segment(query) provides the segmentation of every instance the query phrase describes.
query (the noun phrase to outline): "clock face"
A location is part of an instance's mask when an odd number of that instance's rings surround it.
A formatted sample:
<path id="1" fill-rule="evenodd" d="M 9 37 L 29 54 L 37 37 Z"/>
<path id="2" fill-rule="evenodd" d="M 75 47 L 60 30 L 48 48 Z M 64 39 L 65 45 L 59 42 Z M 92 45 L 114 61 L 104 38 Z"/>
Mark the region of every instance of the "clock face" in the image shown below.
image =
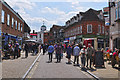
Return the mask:
<path id="1" fill-rule="evenodd" d="M 44 27 L 41 28 L 42 32 L 43 31 L 47 29 Z"/>

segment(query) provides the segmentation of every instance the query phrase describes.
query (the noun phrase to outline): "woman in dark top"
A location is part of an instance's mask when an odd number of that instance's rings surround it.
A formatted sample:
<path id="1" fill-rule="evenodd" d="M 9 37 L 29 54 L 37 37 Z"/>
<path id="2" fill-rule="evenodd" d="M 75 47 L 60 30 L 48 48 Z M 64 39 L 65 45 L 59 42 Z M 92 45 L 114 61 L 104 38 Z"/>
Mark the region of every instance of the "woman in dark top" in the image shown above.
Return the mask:
<path id="1" fill-rule="evenodd" d="M 72 53 L 72 48 L 70 44 L 69 44 L 67 48 L 67 52 L 68 64 L 71 64 L 71 59 L 70 61 Z"/>

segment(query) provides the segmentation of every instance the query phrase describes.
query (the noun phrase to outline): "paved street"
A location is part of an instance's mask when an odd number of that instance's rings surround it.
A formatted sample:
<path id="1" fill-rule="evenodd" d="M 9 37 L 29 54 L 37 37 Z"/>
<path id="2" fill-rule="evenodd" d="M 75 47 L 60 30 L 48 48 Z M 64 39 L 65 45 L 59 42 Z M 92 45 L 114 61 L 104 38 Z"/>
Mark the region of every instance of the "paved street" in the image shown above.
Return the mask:
<path id="1" fill-rule="evenodd" d="M 28 55 L 30 56 L 26 59 L 25 57 L 24 59 L 24 53 L 22 53 L 21 58 L 13 60 L 4 60 L 2 63 L 2 78 L 22 78 L 23 76 L 26 72 L 33 62 L 35 60 L 36 56 L 31 56 L 31 54 Z"/>
<path id="2" fill-rule="evenodd" d="M 48 55 L 41 55 L 39 59 L 37 64 L 35 65 L 34 70 L 32 70 L 28 76 L 28 78 L 88 78 L 92 78 L 92 77 L 85 73 L 81 71 L 79 67 L 76 67 L 71 64 L 71 65 L 66 64 L 67 59 L 64 57 L 61 62 L 62 63 L 54 63 L 56 62 L 56 58 L 55 60 L 54 58 L 52 63 L 47 63 L 48 59 Z M 91 79 L 87 79 L 89 80 Z"/>

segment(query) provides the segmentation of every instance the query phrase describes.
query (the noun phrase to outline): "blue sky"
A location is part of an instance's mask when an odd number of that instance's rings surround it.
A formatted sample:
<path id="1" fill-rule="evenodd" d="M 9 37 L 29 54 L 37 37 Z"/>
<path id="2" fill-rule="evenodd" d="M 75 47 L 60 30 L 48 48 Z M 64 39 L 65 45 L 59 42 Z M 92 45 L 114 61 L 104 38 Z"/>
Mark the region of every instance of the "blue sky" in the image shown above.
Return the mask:
<path id="1" fill-rule="evenodd" d="M 95 10 L 100 10 L 104 8 L 102 7 L 107 7 L 108 5 L 107 1 L 101 0 L 99 2 L 96 0 L 92 0 L 92 2 L 89 0 L 87 0 L 84 2 L 77 0 L 69 0 L 71 1 L 66 0 L 66 2 L 65 2 L 61 0 L 55 1 L 56 0 L 52 1 L 44 2 L 45 1 L 26 0 L 5 0 L 15 11 L 19 13 L 31 28 L 31 30 L 35 30 L 38 31 L 40 30 L 40 26 L 44 23 L 42 22 L 45 21 L 45 26 L 46 24 L 48 31 L 53 24 L 60 25 L 64 26 L 66 21 L 70 19 L 70 18 L 74 16 L 78 13 L 80 12 L 84 12 L 90 8 L 97 9 Z"/>

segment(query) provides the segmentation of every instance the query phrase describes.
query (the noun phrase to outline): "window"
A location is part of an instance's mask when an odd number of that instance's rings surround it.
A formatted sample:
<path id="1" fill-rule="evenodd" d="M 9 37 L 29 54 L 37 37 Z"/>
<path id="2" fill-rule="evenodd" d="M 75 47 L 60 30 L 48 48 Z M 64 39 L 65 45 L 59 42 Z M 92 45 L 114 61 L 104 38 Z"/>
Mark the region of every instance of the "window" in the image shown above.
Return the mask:
<path id="1" fill-rule="evenodd" d="M 115 12 L 115 17 L 117 20 L 118 16 L 118 9 L 116 7 Z"/>
<path id="2" fill-rule="evenodd" d="M 7 25 L 10 25 L 10 16 L 11 15 L 7 14 Z"/>
<path id="3" fill-rule="evenodd" d="M 118 15 L 120 19 L 120 6 L 118 9 Z"/>
<path id="4" fill-rule="evenodd" d="M 82 33 L 82 26 L 80 26 L 80 33 Z"/>
<path id="5" fill-rule="evenodd" d="M 14 26 L 14 18 L 12 18 L 12 29 Z"/>
<path id="6" fill-rule="evenodd" d="M 20 30 L 20 22 L 18 25 L 18 30 Z"/>
<path id="7" fill-rule="evenodd" d="M 101 27 L 102 26 L 98 25 L 98 33 L 101 33 Z"/>
<path id="8" fill-rule="evenodd" d="M 21 33 L 23 29 L 22 27 L 23 25 L 21 23 Z"/>
<path id="9" fill-rule="evenodd" d="M 104 26 L 102 26 L 102 32 L 104 35 Z"/>
<path id="10" fill-rule="evenodd" d="M 87 25 L 87 33 L 92 33 L 92 25 L 88 24 L 90 25 Z"/>
<path id="11" fill-rule="evenodd" d="M 5 13 L 3 9 L 2 12 L 1 22 L 4 23 L 4 21 Z"/>
<path id="12" fill-rule="evenodd" d="M 17 19 L 15 22 L 15 29 L 17 29 Z"/>

